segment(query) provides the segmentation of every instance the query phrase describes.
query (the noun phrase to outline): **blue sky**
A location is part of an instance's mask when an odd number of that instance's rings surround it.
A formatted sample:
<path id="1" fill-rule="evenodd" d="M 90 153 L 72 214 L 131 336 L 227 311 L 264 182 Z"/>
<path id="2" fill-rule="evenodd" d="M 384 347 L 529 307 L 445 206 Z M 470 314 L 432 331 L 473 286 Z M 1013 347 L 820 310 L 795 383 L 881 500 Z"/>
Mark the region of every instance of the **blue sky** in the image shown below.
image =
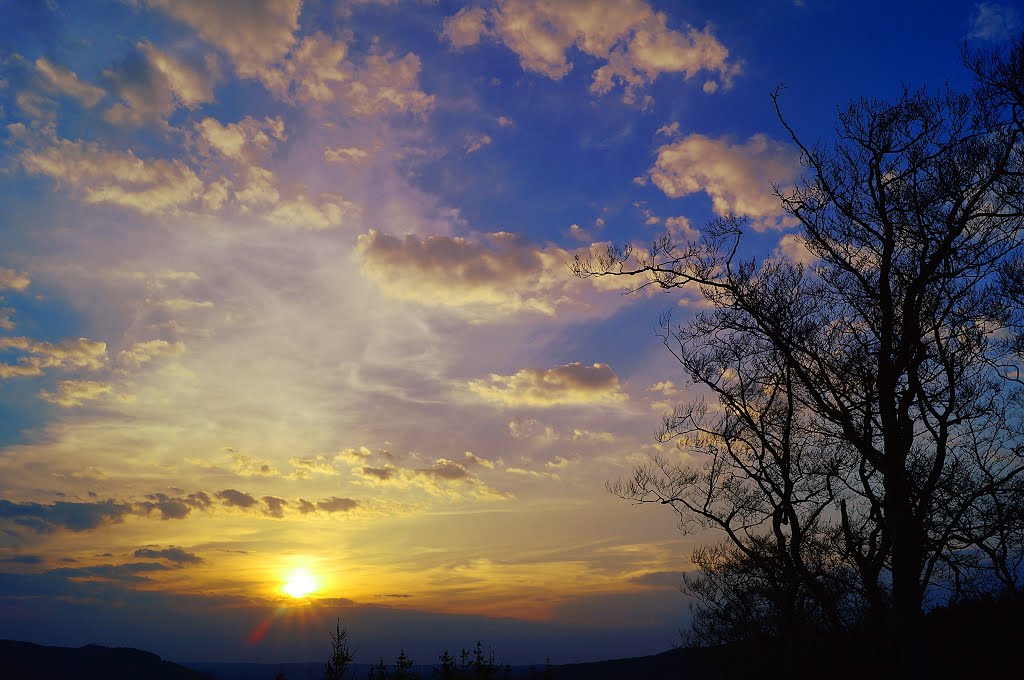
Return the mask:
<path id="1" fill-rule="evenodd" d="M 751 256 L 802 258 L 793 225 L 772 195 L 772 182 L 785 190 L 800 174 L 799 154 L 776 117 L 770 94 L 780 84 L 785 115 L 806 142 L 827 142 L 838 110 L 856 96 L 892 98 L 904 87 L 970 87 L 960 50 L 997 48 L 1024 27 L 1021 7 L 1004 3 L 771 2 L 532 2 L 122 0 L 73 2 L 0 1 L 0 353 L 0 636 L 60 644 L 103 643 L 144 647 L 176 659 L 302 660 L 319 656 L 330 620 L 341 614 L 369 660 L 404 648 L 424 663 L 484 631 L 507 662 L 574 661 L 659 652 L 673 645 L 688 614 L 676 587 L 693 545 L 714 536 L 680 536 L 670 515 L 621 503 L 602 488 L 651 454 L 686 456 L 653 440 L 662 413 L 693 395 L 654 333 L 661 311 L 683 320 L 702 304 L 696 291 L 622 293 L 638 281 L 572 278 L 567 263 L 609 243 L 645 244 L 667 232 L 680 241 L 698 238 L 706 221 L 731 210 L 749 215 Z M 315 590 L 298 599 L 286 595 L 296 569 L 313 576 Z"/>

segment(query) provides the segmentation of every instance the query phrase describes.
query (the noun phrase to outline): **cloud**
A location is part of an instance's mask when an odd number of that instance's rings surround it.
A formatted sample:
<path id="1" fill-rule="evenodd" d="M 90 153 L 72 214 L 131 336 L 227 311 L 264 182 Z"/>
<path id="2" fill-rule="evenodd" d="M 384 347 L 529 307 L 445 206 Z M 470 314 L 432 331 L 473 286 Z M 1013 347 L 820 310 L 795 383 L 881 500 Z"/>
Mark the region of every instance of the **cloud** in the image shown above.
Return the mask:
<path id="1" fill-rule="evenodd" d="M 621 288 L 623 283 L 592 279 L 590 284 L 573 277 L 567 266 L 574 254 L 556 246 L 541 247 L 513 234 L 502 232 L 483 235 L 476 241 L 461 237 L 408 235 L 402 238 L 372 230 L 358 237 L 356 252 L 364 273 L 389 296 L 433 307 L 441 307 L 461 312 L 480 320 L 491 320 L 522 312 L 551 316 L 568 307 L 577 312 L 590 310 L 584 294 L 591 286 L 614 284 Z"/>
<path id="2" fill-rule="evenodd" d="M 227 53 L 240 76 L 254 78 L 261 76 L 268 66 L 283 59 L 294 42 L 294 34 L 298 27 L 298 19 L 302 4 L 301 0 L 229 0 L 217 2 L 206 0 L 148 0 L 149 6 L 158 8 L 194 29 L 204 40 Z"/>
<path id="3" fill-rule="evenodd" d="M 356 147 L 348 147 L 332 148 L 328 147 L 324 149 L 323 158 L 325 162 L 334 163 L 356 162 L 366 160 L 369 156 L 369 152 L 364 149 Z"/>
<path id="4" fill-rule="evenodd" d="M 80 406 L 85 402 L 98 399 L 110 393 L 112 389 L 110 385 L 101 382 L 88 380 L 66 380 L 59 383 L 56 393 L 51 393 L 44 389 L 39 392 L 39 396 L 44 400 L 64 408 Z"/>
<path id="5" fill-rule="evenodd" d="M 621 391 L 618 377 L 607 364 L 596 363 L 588 366 L 579 362 L 575 362 L 549 369 L 526 368 L 512 375 L 491 374 L 488 379 L 474 380 L 468 384 L 469 390 L 485 400 L 509 406 L 524 406 L 545 407 L 561 405 L 604 404 L 621 402 L 629 398 Z"/>
<path id="6" fill-rule="evenodd" d="M 42 564 L 44 561 L 42 557 L 35 555 L 15 555 L 12 556 L 0 558 L 0 563 L 28 565 L 35 565 Z"/>
<path id="7" fill-rule="evenodd" d="M 144 562 L 115 565 L 98 565 L 82 567 L 50 569 L 49 574 L 70 578 L 99 579 L 131 583 L 140 583 L 150 580 L 143 575 L 153 572 L 166 571 L 173 567 L 159 563 Z"/>
<path id="8" fill-rule="evenodd" d="M 28 274 L 19 272 L 13 269 L 7 268 L 0 268 L 0 290 L 13 290 L 17 292 L 23 292 L 30 286 L 30 278 Z"/>
<path id="9" fill-rule="evenodd" d="M 469 155 L 492 143 L 492 138 L 486 134 L 473 133 L 467 136 L 465 142 L 465 154 Z"/>
<path id="10" fill-rule="evenodd" d="M 265 514 L 277 518 L 283 518 L 284 514 L 284 507 L 289 504 L 285 499 L 273 496 L 264 496 L 260 499 L 266 506 Z"/>
<path id="11" fill-rule="evenodd" d="M 0 363 L 0 379 L 41 375 L 47 368 L 97 370 L 103 367 L 106 362 L 106 343 L 93 341 L 83 338 L 65 340 L 55 344 L 22 337 L 1 337 L 0 342 L 0 350 L 14 351 L 22 353 L 17 364 Z"/>
<path id="12" fill-rule="evenodd" d="M 176 547 L 172 547 L 163 549 L 139 548 L 134 553 L 134 557 L 157 559 L 163 559 L 178 565 L 194 565 L 204 563 L 203 559 L 197 555 Z"/>
<path id="13" fill-rule="evenodd" d="M 665 219 L 665 225 L 668 229 L 670 236 L 677 240 L 687 242 L 696 242 L 700 237 L 700 232 L 692 227 L 689 219 L 684 216 L 670 217 Z"/>
<path id="14" fill-rule="evenodd" d="M 439 458 L 430 468 L 418 468 L 413 471 L 417 474 L 429 476 L 450 481 L 464 479 L 468 477 L 469 473 L 465 467 L 461 464 L 444 458 Z"/>
<path id="15" fill-rule="evenodd" d="M 975 5 L 975 9 L 970 20 L 971 25 L 967 37 L 983 40 L 1003 41 L 1008 40 L 1020 30 L 1021 20 L 1019 13 L 1013 7 L 991 2 L 980 2 Z"/>
<path id="16" fill-rule="evenodd" d="M 209 495 L 201 491 L 184 496 L 173 497 L 162 493 L 149 494 L 144 498 L 148 499 L 135 504 L 136 511 L 143 515 L 147 515 L 154 511 L 159 512 L 161 520 L 182 519 L 188 517 L 193 509 L 205 510 L 212 505 L 212 500 Z"/>
<path id="17" fill-rule="evenodd" d="M 333 457 L 318 455 L 313 457 L 293 457 L 289 458 L 289 463 L 303 476 L 308 473 L 313 473 L 331 476 L 337 475 L 338 472 L 334 465 Z"/>
<path id="18" fill-rule="evenodd" d="M 90 108 L 95 106 L 106 94 L 103 88 L 81 81 L 74 72 L 64 67 L 54 64 L 44 57 L 40 57 L 35 63 L 36 69 L 43 81 L 45 88 L 69 96 Z"/>
<path id="19" fill-rule="evenodd" d="M 237 474 L 244 477 L 273 477 L 279 474 L 278 470 L 268 461 L 254 458 L 243 454 L 236 453 L 232 455 L 232 470 Z"/>
<path id="20" fill-rule="evenodd" d="M 216 493 L 215 496 L 222 501 L 223 504 L 230 507 L 237 507 L 247 509 L 257 505 L 257 499 L 246 493 L 233 489 L 225 489 Z"/>
<path id="21" fill-rule="evenodd" d="M 509 434 L 512 438 L 517 440 L 538 439 L 545 441 L 555 441 L 560 437 L 552 425 L 545 424 L 533 418 L 522 418 L 518 417 L 512 419 L 507 423 L 507 427 Z"/>
<path id="22" fill-rule="evenodd" d="M 726 138 L 714 139 L 697 133 L 660 147 L 655 164 L 649 171 L 651 181 L 669 197 L 676 198 L 702 191 L 711 198 L 715 212 L 719 215 L 734 213 L 751 217 L 764 226 L 779 228 L 790 225 L 793 221 L 786 218 L 779 199 L 773 195 L 772 182 L 784 186 L 794 183 L 800 171 L 799 154 L 795 149 L 760 134 L 755 134 L 742 144 L 733 143 Z"/>
<path id="23" fill-rule="evenodd" d="M 330 498 L 320 501 L 316 503 L 316 508 L 325 512 L 331 513 L 340 512 L 349 512 L 359 506 L 359 502 L 349 498 L 330 497 Z"/>
<path id="24" fill-rule="evenodd" d="M 506 0 L 488 8 L 464 9 L 444 21 L 442 36 L 453 48 L 460 49 L 476 44 L 486 37 L 502 43 L 519 57 L 522 68 L 557 80 L 565 76 L 572 68 L 567 55 L 574 47 L 602 64 L 594 72 L 591 89 L 596 94 L 605 94 L 617 87 L 622 87 L 625 101 L 636 101 L 640 89 L 664 74 L 681 74 L 686 81 L 703 72 L 710 77 L 704 84 L 705 92 L 714 92 L 720 85 L 728 87 L 742 68 L 707 28 L 700 30 L 691 26 L 678 30 L 668 28 L 666 14 L 654 11 L 643 0 L 565 0 L 555 3 L 538 0 Z"/>
<path id="25" fill-rule="evenodd" d="M 389 52 L 370 52 L 359 64 L 350 59 L 348 45 L 343 39 L 336 39 L 321 33 L 314 33 L 303 38 L 280 64 L 262 72 L 261 78 L 268 89 L 282 99 L 309 105 L 322 106 L 337 102 L 343 105 L 348 113 L 356 117 L 367 118 L 393 113 L 423 114 L 433 106 L 434 98 L 419 89 L 418 82 L 422 63 L 417 55 L 409 53 L 401 57 Z"/>
<path id="26" fill-rule="evenodd" d="M 348 218 L 357 217 L 361 212 L 360 208 L 354 203 L 332 193 L 322 193 L 316 205 L 303 195 L 279 202 L 266 216 L 267 220 L 275 224 L 297 230 L 321 231 L 342 226 Z"/>
<path id="27" fill-rule="evenodd" d="M 180 160 L 143 160 L 132 151 L 106 151 L 96 143 L 58 139 L 52 145 L 38 149 L 26 149 L 21 156 L 21 163 L 28 173 L 48 176 L 56 181 L 83 190 L 85 202 L 92 204 L 107 203 L 132 209 L 144 214 L 161 214 L 178 212 L 202 195 L 203 183 L 193 170 Z"/>
<path id="28" fill-rule="evenodd" d="M 795 263 L 799 263 L 807 266 L 811 266 L 818 262 L 818 258 L 807 249 L 804 239 L 799 234 L 791 233 L 787 233 L 782 236 L 773 253 L 774 257 L 787 259 Z"/>
<path id="29" fill-rule="evenodd" d="M 283 120 L 279 117 L 267 117 L 262 120 L 257 120 L 250 116 L 246 116 L 240 121 L 224 125 L 214 118 L 210 117 L 205 118 L 196 125 L 196 131 L 199 139 L 207 151 L 214 152 L 232 160 L 241 162 L 273 149 L 276 143 L 286 139 Z"/>
<path id="30" fill-rule="evenodd" d="M 364 477 L 373 478 L 382 482 L 395 478 L 399 471 L 398 467 L 385 465 L 384 467 L 363 466 L 357 470 L 357 474 Z"/>
<path id="31" fill-rule="evenodd" d="M 48 533 L 58 529 L 64 529 L 74 532 L 86 531 L 108 524 L 121 522 L 124 516 L 132 511 L 131 506 L 110 500 L 100 502 L 88 503 L 58 501 L 50 505 L 43 505 L 36 503 L 17 503 L 4 499 L 0 499 L 0 520 L 8 520 L 38 533 Z"/>
<path id="32" fill-rule="evenodd" d="M 489 32 L 487 26 L 487 11 L 480 7 L 465 7 L 452 16 L 446 18 L 443 23 L 442 36 L 452 47 L 457 49 L 475 45 Z"/>
<path id="33" fill-rule="evenodd" d="M 209 59 L 201 65 L 191 65 L 144 41 L 137 44 L 137 52 L 104 71 L 104 76 L 110 84 L 112 90 L 116 91 L 120 101 L 109 108 L 104 115 L 107 121 L 116 124 L 128 124 L 137 125 L 166 118 L 178 107 L 192 109 L 214 100 L 213 89 L 215 66 Z"/>
<path id="34" fill-rule="evenodd" d="M 176 357 L 182 355 L 185 351 L 186 347 L 183 342 L 177 341 L 172 343 L 161 339 L 156 339 L 136 343 L 118 353 L 118 358 L 121 364 L 137 368 L 157 358 L 166 357 Z"/>

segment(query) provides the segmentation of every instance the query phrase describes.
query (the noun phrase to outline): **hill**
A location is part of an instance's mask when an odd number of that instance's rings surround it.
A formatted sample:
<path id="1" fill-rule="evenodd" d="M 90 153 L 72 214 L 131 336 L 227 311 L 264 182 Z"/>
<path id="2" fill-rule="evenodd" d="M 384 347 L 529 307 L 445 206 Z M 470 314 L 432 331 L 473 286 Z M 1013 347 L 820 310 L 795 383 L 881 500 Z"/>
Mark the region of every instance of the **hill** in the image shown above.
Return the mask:
<path id="1" fill-rule="evenodd" d="M 12 640 L 0 640 L 0 677 L 17 680 L 136 680 L 144 678 L 148 680 L 209 680 L 209 676 L 174 663 L 162 660 L 157 654 L 130 648 L 111 648 L 94 645 L 88 645 L 78 648 L 47 646 Z"/>

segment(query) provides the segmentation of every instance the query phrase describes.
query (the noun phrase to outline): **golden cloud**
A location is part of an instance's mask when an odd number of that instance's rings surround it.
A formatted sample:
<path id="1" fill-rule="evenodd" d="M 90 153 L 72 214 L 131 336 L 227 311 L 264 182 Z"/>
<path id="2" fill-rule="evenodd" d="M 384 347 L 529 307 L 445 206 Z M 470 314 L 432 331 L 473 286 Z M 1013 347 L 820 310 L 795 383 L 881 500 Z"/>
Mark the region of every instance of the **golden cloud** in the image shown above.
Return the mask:
<path id="1" fill-rule="evenodd" d="M 82 380 L 68 380 L 59 382 L 56 393 L 51 393 L 44 389 L 40 391 L 39 396 L 44 400 L 64 408 L 68 408 L 82 405 L 84 402 L 98 399 L 110 393 L 113 388 L 109 385 L 98 381 Z"/>
<path id="2" fill-rule="evenodd" d="M 82 338 L 64 340 L 56 344 L 23 337 L 1 337 L 0 342 L 0 350 L 16 351 L 22 353 L 17 364 L 0 364 L 0 378 L 4 379 L 19 376 L 39 376 L 48 368 L 98 370 L 104 366 L 107 358 L 105 342 L 97 342 Z"/>
<path id="3" fill-rule="evenodd" d="M 129 208 L 144 214 L 174 213 L 182 209 L 200 196 L 203 189 L 203 183 L 189 167 L 179 160 L 143 160 L 130 150 L 124 152 L 103 150 L 97 143 L 56 139 L 52 145 L 38 149 L 26 149 L 20 157 L 26 171 L 32 174 L 46 175 L 55 180 L 83 190 L 86 203 L 107 203 Z"/>
<path id="4" fill-rule="evenodd" d="M 433 307 L 443 307 L 464 313 L 478 320 L 490 320 L 521 312 L 553 316 L 561 310 L 569 308 L 576 312 L 592 310 L 585 298 L 586 291 L 596 288 L 623 289 L 624 281 L 608 277 L 582 281 L 573 277 L 566 264 L 573 260 L 573 253 L 556 246 L 541 247 L 515 235 L 505 232 L 486 234 L 476 241 L 461 237 L 408 235 L 402 238 L 371 230 L 357 239 L 356 255 L 362 262 L 363 273 L 375 282 L 389 296 Z"/>
<path id="5" fill-rule="evenodd" d="M 607 404 L 625 401 L 629 397 L 621 391 L 618 377 L 609 365 L 600 363 L 589 365 L 575 362 L 549 369 L 525 368 L 512 375 L 491 374 L 489 378 L 471 381 L 468 385 L 469 390 L 485 400 L 509 406 L 522 406 L 545 407 L 564 405 Z"/>
<path id="6" fill-rule="evenodd" d="M 603 63 L 594 73 L 591 92 L 605 94 L 617 86 L 623 87 L 625 101 L 637 100 L 638 90 L 663 74 L 681 74 L 687 81 L 702 71 L 711 75 L 702 88 L 712 93 L 720 86 L 728 87 L 742 68 L 738 62 L 730 59 L 729 52 L 707 29 L 699 30 L 691 26 L 678 31 L 668 27 L 665 14 L 653 11 L 644 0 L 565 0 L 555 3 L 538 0 L 507 0 L 488 8 L 465 8 L 444 21 L 442 35 L 453 48 L 460 49 L 476 44 L 486 37 L 502 43 L 519 57 L 522 68 L 558 80 L 573 68 L 566 55 L 574 48 Z"/>
<path id="7" fill-rule="evenodd" d="M 800 171 L 799 154 L 795 149 L 760 134 L 755 134 L 742 144 L 733 143 L 726 139 L 714 139 L 697 133 L 659 148 L 655 164 L 649 171 L 651 181 L 669 197 L 675 198 L 703 191 L 711 198 L 715 212 L 722 216 L 732 213 L 749 216 L 762 226 L 781 228 L 793 224 L 786 217 L 779 200 L 773 193 L 773 183 L 784 186 L 795 181 Z M 677 224 L 677 229 L 685 225 Z"/>

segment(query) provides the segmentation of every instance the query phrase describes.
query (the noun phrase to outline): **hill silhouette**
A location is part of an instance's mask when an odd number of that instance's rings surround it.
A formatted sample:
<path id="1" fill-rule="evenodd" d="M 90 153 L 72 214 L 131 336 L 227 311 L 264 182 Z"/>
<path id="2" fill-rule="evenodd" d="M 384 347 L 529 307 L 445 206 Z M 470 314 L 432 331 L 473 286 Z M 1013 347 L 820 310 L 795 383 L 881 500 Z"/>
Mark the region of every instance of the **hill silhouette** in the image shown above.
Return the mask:
<path id="1" fill-rule="evenodd" d="M 0 677 L 18 680 L 128 680 L 209 680 L 209 676 L 162 659 L 153 653 L 131 648 L 112 648 L 95 645 L 88 645 L 78 648 L 47 646 L 12 640 L 0 640 Z"/>

